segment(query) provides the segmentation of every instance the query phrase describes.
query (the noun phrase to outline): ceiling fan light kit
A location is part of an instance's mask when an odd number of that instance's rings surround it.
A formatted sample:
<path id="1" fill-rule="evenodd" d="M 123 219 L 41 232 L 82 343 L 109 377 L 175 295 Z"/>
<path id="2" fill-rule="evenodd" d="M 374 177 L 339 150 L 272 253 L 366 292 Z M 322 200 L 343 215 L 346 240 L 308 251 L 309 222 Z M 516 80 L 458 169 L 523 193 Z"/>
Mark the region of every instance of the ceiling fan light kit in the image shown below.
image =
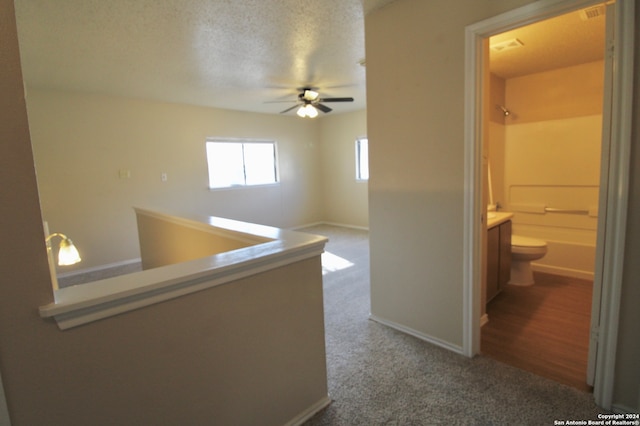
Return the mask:
<path id="1" fill-rule="evenodd" d="M 314 101 L 318 98 L 319 94 L 319 93 L 314 91 L 310 89 L 304 89 L 304 91 L 302 94 L 302 98 L 309 101 Z"/>
<path id="2" fill-rule="evenodd" d="M 309 117 L 309 118 L 313 118 L 317 117 L 318 113 L 317 109 L 312 105 L 310 103 L 300 107 L 297 111 L 297 115 L 302 118 Z"/>
<path id="3" fill-rule="evenodd" d="M 318 110 L 327 113 L 331 112 L 333 110 L 321 102 L 353 102 L 354 99 L 350 97 L 336 98 L 320 98 L 320 94 L 312 89 L 305 86 L 305 88 L 298 89 L 301 90 L 297 100 L 292 102 L 298 102 L 294 106 L 281 111 L 281 113 L 286 113 L 298 107 L 296 114 L 302 118 L 314 118 L 318 116 Z"/>

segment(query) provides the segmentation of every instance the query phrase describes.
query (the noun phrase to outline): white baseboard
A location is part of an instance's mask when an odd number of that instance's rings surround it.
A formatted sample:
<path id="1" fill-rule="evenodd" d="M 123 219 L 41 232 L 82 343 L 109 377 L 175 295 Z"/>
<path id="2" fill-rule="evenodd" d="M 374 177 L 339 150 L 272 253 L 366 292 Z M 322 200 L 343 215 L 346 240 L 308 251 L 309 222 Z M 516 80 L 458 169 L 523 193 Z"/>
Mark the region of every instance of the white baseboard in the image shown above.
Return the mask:
<path id="1" fill-rule="evenodd" d="M 346 228 L 369 231 L 369 228 L 355 225 L 345 224 L 333 222 L 322 221 L 298 226 L 288 228 L 294 230 L 298 230 L 310 227 L 323 225 L 327 225 Z"/>
<path id="2" fill-rule="evenodd" d="M 284 426 L 299 426 L 303 424 L 317 413 L 328 406 L 331 402 L 331 398 L 327 395 L 312 405 L 285 424 Z"/>
<path id="3" fill-rule="evenodd" d="M 126 266 L 137 263 L 141 263 L 141 258 L 135 258 L 131 259 L 122 261 L 109 264 L 101 265 L 89 268 L 81 269 L 76 270 L 67 272 L 59 273 L 57 278 L 66 278 L 75 276 L 80 275 L 92 273 L 114 268 Z"/>
<path id="4" fill-rule="evenodd" d="M 488 313 L 487 315 L 486 313 L 482 315 L 480 321 L 480 328 L 489 322 Z"/>
<path id="5" fill-rule="evenodd" d="M 345 224 L 333 222 L 323 222 L 323 224 L 327 225 L 340 227 L 353 229 L 360 230 L 369 231 L 368 227 L 359 226 L 355 225 Z"/>
<path id="6" fill-rule="evenodd" d="M 400 324 L 376 316 L 370 313 L 369 319 L 384 325 L 415 337 L 419 339 L 433 344 L 464 356 L 463 348 L 450 343 L 435 337 L 426 334 Z"/>
<path id="7" fill-rule="evenodd" d="M 315 222 L 306 224 L 298 225 L 293 227 L 287 228 L 293 230 L 298 230 L 310 227 L 322 225 L 326 222 Z"/>

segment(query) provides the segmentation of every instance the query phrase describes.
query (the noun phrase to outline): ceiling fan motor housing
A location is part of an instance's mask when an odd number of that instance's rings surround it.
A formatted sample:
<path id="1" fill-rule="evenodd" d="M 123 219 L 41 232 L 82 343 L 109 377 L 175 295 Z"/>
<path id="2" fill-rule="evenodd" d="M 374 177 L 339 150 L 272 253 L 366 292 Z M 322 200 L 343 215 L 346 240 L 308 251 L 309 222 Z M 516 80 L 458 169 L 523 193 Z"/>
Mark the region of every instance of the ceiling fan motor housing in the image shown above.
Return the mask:
<path id="1" fill-rule="evenodd" d="M 350 97 L 338 98 L 320 98 L 319 93 L 310 88 L 306 87 L 304 88 L 300 88 L 301 92 L 298 97 L 300 103 L 296 105 L 281 112 L 281 113 L 285 113 L 293 109 L 299 105 L 303 107 L 310 105 L 326 113 L 330 112 L 333 110 L 320 102 L 352 102 L 354 99 Z"/>

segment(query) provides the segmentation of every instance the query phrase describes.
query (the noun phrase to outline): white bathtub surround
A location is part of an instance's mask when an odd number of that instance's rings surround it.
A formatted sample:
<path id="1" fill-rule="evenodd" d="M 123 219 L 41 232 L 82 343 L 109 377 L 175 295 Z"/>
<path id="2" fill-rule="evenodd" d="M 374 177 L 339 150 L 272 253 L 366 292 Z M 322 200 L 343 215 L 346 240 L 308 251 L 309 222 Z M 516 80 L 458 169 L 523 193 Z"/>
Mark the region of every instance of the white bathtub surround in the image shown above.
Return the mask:
<path id="1" fill-rule="evenodd" d="M 502 80 L 505 102 L 516 113 L 502 123 L 491 122 L 489 158 L 491 162 L 496 199 L 508 210 L 515 212 L 513 234 L 549 241 L 547 256 L 533 263 L 534 269 L 550 273 L 588 279 L 593 278 L 599 196 L 602 131 L 602 103 L 604 62 L 598 61 L 515 77 Z"/>
<path id="2" fill-rule="evenodd" d="M 531 113 L 511 122 L 504 127 L 505 137 L 505 171 L 503 184 L 505 208 L 514 213 L 514 234 L 548 241 L 548 254 L 532 263 L 534 270 L 579 278 L 592 279 L 594 270 L 595 245 L 598 215 L 601 126 L 602 116 L 598 114 L 573 117 L 534 119 Z M 584 66 L 595 73 L 599 67 L 598 63 Z M 518 86 L 522 81 L 517 80 L 507 84 L 507 88 Z M 520 78 L 524 81 L 535 80 L 538 76 Z M 557 71 L 558 78 L 571 70 Z"/>
<path id="3" fill-rule="evenodd" d="M 582 221 L 589 220 L 585 217 L 576 215 L 565 215 L 555 214 L 561 218 L 550 218 L 556 221 L 569 222 L 573 219 L 574 227 L 559 225 L 555 227 L 543 225 L 539 222 L 546 219 L 540 216 L 548 216 L 554 213 L 538 214 L 517 212 L 514 217 L 514 233 L 525 236 L 540 239 L 546 241 L 548 250 L 544 257 L 531 263 L 533 270 L 548 273 L 593 281 L 594 271 L 594 263 L 596 248 L 594 230 L 586 229 L 582 227 L 575 228 Z"/>
<path id="4" fill-rule="evenodd" d="M 594 276 L 593 265 L 592 261 L 595 257 L 596 248 L 595 244 L 591 244 L 569 243 L 565 241 L 557 241 L 547 240 L 548 252 L 545 257 L 532 263 L 533 270 L 552 274 L 582 279 L 593 281 Z"/>

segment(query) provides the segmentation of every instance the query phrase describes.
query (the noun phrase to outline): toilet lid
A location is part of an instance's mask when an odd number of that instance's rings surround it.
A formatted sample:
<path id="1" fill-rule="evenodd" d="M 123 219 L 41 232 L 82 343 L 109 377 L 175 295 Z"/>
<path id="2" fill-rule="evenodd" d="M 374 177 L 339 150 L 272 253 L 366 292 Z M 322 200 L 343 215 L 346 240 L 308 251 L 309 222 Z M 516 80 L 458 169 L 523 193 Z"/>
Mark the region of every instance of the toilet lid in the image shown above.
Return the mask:
<path id="1" fill-rule="evenodd" d="M 511 246 L 530 247 L 544 247 L 547 245 L 545 241 L 533 238 L 516 235 L 512 235 L 511 240 Z"/>

